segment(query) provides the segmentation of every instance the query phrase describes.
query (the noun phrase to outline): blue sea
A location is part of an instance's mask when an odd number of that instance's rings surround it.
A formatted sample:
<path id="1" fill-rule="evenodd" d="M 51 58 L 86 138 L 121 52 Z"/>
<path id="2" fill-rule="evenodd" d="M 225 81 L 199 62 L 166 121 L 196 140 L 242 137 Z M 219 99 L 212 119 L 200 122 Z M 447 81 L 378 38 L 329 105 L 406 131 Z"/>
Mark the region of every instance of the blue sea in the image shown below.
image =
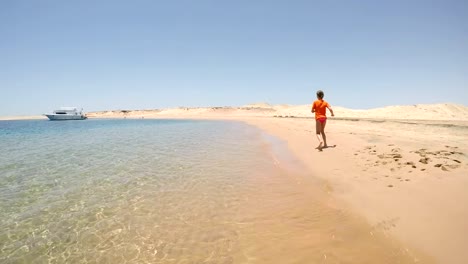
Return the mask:
<path id="1" fill-rule="evenodd" d="M 358 223 L 344 211 L 327 205 L 328 197 L 320 186 L 320 181 L 313 179 L 288 152 L 287 144 L 257 129 L 240 122 L 180 120 L 118 120 L 49 121 L 0 121 L 0 263 L 319 263 L 325 257 L 330 261 L 353 259 L 365 261 L 369 258 L 392 261 L 401 257 L 397 248 L 385 242 L 380 244 L 365 235 L 356 239 L 356 232 L 368 234 L 367 225 Z M 360 248 L 372 244 L 373 254 L 362 254 Z"/>

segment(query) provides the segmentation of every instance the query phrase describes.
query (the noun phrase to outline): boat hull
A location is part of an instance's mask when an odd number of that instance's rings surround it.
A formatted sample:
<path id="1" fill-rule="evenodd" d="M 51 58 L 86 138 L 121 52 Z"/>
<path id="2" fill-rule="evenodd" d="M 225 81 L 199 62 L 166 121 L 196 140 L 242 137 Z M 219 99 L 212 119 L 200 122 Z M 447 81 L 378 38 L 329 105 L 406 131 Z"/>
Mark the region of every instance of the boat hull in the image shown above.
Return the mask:
<path id="1" fill-rule="evenodd" d="M 87 119 L 87 117 L 82 115 L 55 115 L 51 114 L 53 115 L 46 115 L 49 119 L 49 120 L 53 121 L 57 121 L 74 120 L 82 120 Z"/>

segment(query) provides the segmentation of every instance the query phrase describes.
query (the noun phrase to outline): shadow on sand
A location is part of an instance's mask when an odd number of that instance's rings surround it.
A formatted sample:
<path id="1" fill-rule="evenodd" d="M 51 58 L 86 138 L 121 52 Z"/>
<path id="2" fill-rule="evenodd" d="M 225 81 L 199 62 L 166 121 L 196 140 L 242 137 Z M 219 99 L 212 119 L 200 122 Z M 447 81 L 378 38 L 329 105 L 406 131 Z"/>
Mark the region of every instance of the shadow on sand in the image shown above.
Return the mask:
<path id="1" fill-rule="evenodd" d="M 316 149 L 319 151 L 323 151 L 323 149 L 331 148 L 335 148 L 337 146 L 336 144 L 334 145 L 322 146 L 322 143 L 320 143 L 318 147 L 317 145 Z"/>

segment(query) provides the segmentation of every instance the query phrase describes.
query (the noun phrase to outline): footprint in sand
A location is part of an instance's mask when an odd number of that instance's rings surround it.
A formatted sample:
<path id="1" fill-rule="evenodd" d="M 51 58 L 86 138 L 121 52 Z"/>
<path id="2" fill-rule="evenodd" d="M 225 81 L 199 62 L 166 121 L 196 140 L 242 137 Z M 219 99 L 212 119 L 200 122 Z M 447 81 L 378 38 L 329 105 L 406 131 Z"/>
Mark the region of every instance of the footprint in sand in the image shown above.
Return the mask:
<path id="1" fill-rule="evenodd" d="M 431 160 L 430 159 L 424 156 L 424 157 L 419 160 L 419 162 L 425 164 L 429 164 L 427 163 Z"/>
<path id="2" fill-rule="evenodd" d="M 453 147 L 445 145 L 447 146 L 444 147 L 451 149 L 452 151 L 458 149 L 458 147 L 456 146 Z M 457 154 L 461 154 L 463 153 L 459 153 Z"/>
<path id="3" fill-rule="evenodd" d="M 385 220 L 378 222 L 374 227 L 373 225 L 373 229 L 387 231 L 393 228 L 395 228 L 399 220 L 399 218 L 392 218 L 394 219 Z M 391 185 L 387 186 L 390 187 L 390 186 Z"/>
<path id="4" fill-rule="evenodd" d="M 417 151 L 412 151 L 418 154 L 422 157 L 419 159 L 419 163 L 427 164 L 431 163 L 431 158 L 443 163 L 438 163 L 434 164 L 434 167 L 439 168 L 444 171 L 451 171 L 448 169 L 458 169 L 462 162 L 458 159 L 451 158 L 452 155 L 463 155 L 462 152 L 455 151 L 458 147 L 453 147 L 446 145 L 445 147 L 449 150 L 443 150 L 429 151 L 426 149 L 420 149 Z M 421 169 L 422 172 L 426 169 Z M 433 156 L 430 158 L 427 156 Z"/>
<path id="5" fill-rule="evenodd" d="M 413 168 L 416 168 L 415 164 L 413 163 L 415 162 L 407 162 L 404 164 L 409 165 Z"/>

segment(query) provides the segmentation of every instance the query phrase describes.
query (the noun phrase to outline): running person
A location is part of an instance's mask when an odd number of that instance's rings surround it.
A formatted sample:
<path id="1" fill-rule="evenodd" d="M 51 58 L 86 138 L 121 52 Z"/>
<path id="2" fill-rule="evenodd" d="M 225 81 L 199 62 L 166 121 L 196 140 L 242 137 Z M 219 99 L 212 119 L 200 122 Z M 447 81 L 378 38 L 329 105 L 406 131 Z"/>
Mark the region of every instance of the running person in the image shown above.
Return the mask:
<path id="1" fill-rule="evenodd" d="M 327 119 L 326 114 L 326 109 L 328 108 L 331 113 L 331 116 L 335 116 L 334 115 L 333 111 L 330 105 L 324 100 L 323 99 L 324 95 L 323 91 L 319 90 L 318 92 L 317 90 L 317 100 L 313 103 L 311 111 L 313 113 L 315 113 L 316 127 L 316 134 L 317 138 L 319 141 L 319 145 L 316 149 L 322 150 L 322 148 L 324 148 L 328 147 L 327 145 L 326 136 L 324 131 L 326 124 Z"/>

